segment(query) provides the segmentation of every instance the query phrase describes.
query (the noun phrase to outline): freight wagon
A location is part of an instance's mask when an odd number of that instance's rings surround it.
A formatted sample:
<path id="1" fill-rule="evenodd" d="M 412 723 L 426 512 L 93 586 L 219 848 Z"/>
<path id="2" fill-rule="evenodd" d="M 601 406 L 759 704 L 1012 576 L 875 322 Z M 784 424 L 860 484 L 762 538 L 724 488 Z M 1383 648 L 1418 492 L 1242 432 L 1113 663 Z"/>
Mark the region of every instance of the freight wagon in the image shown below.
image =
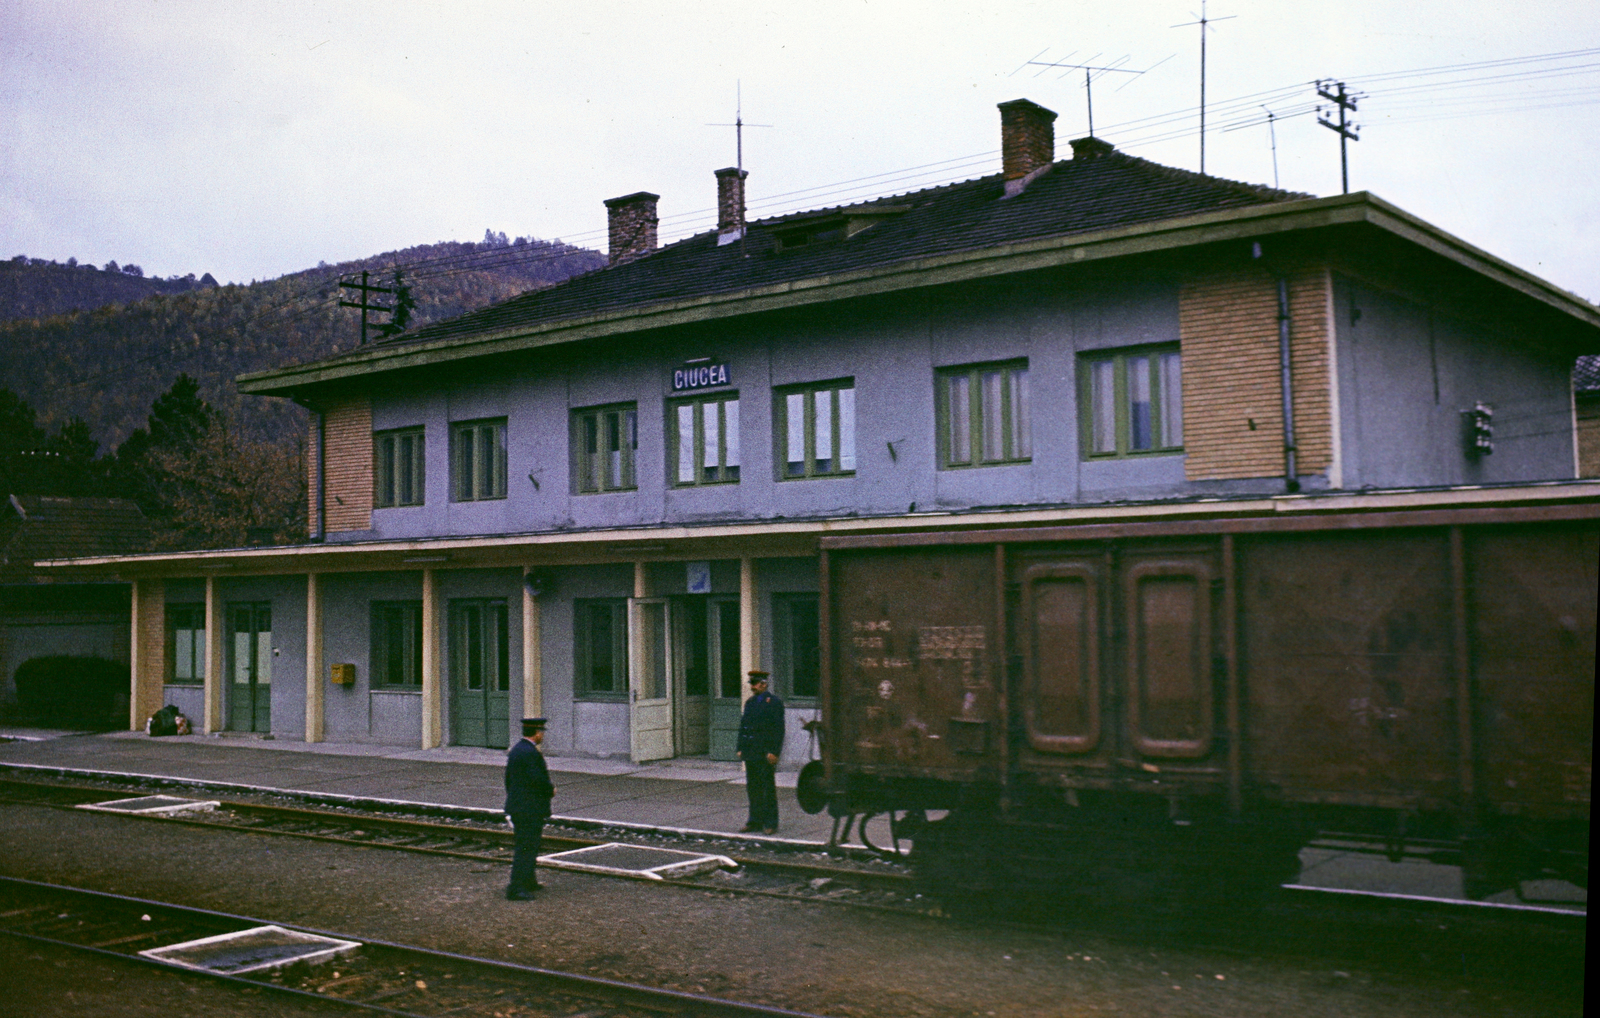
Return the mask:
<path id="1" fill-rule="evenodd" d="M 1294 879 L 1303 845 L 1332 831 L 1397 859 L 1408 853 L 1462 866 L 1469 895 L 1480 896 L 1552 874 L 1586 887 L 1600 533 L 1600 488 L 1584 484 L 1300 497 L 1262 502 L 1110 509 L 1092 520 L 998 530 L 828 537 L 822 542 L 823 773 L 801 783 L 839 814 L 889 812 L 922 874 L 937 885 L 979 889 L 1000 882 L 1069 888 L 1133 885 L 1238 897 Z"/>

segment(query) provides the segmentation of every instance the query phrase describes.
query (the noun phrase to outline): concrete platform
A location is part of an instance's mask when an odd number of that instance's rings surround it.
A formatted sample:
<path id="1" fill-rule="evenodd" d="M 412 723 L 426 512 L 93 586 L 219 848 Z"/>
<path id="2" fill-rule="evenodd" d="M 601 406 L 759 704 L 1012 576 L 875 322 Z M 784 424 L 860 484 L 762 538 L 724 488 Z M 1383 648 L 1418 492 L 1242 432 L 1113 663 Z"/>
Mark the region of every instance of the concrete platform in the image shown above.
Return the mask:
<path id="1" fill-rule="evenodd" d="M 503 804 L 504 751 L 461 747 L 424 750 L 364 744 L 306 743 L 241 736 L 179 736 L 152 738 L 141 732 L 85 733 L 0 727 L 0 765 L 8 763 L 243 785 L 288 793 L 313 792 L 392 800 L 431 806 L 456 806 L 498 810 Z M 734 836 L 748 818 L 742 765 L 694 757 L 640 765 L 624 760 L 550 756 L 548 760 L 556 788 L 556 816 L 605 823 L 690 830 Z M 809 816 L 794 801 L 795 772 L 778 773 L 781 822 L 778 839 L 826 843 L 833 822 L 827 815 Z"/>

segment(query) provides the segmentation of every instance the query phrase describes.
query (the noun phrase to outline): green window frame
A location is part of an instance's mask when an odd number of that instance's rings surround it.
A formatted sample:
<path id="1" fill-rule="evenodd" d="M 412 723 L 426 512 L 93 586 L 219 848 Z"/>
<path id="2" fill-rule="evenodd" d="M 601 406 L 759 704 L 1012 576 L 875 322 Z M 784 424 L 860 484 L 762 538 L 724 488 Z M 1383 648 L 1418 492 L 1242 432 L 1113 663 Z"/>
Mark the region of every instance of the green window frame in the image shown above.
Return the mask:
<path id="1" fill-rule="evenodd" d="M 637 489 L 636 465 L 638 436 L 636 403 L 627 403 L 576 410 L 571 414 L 571 432 L 574 493 L 594 493 Z"/>
<path id="2" fill-rule="evenodd" d="M 819 595 L 814 593 L 774 595 L 774 631 L 776 646 L 775 662 L 780 695 L 786 699 L 804 702 L 814 701 L 820 696 L 821 646 Z"/>
<path id="3" fill-rule="evenodd" d="M 628 601 L 622 598 L 578 599 L 573 600 L 574 624 L 574 695 L 580 699 L 621 700 L 626 697 L 628 676 Z"/>
<path id="4" fill-rule="evenodd" d="M 1084 459 L 1105 459 L 1181 453 L 1183 449 L 1182 371 L 1179 345 L 1165 344 L 1082 355 L 1079 360 L 1080 442 Z"/>
<path id="5" fill-rule="evenodd" d="M 682 487 L 739 482 L 741 458 L 738 392 L 725 392 L 669 402 L 667 409 L 668 476 L 673 487 Z"/>
<path id="6" fill-rule="evenodd" d="M 425 503 L 425 448 L 424 429 L 419 426 L 373 433 L 374 507 L 418 506 Z"/>
<path id="7" fill-rule="evenodd" d="M 369 605 L 371 610 L 369 671 L 373 687 L 420 689 L 422 678 L 423 643 L 422 604 L 420 600 L 402 601 L 374 601 Z"/>
<path id="8" fill-rule="evenodd" d="M 500 418 L 456 423 L 451 426 L 452 501 L 503 500 L 507 493 L 506 419 Z"/>
<path id="9" fill-rule="evenodd" d="M 176 684 L 199 684 L 204 682 L 206 662 L 206 642 L 205 607 L 203 603 L 175 603 L 166 605 L 167 655 L 166 682 Z"/>
<path id="10" fill-rule="evenodd" d="M 778 445 L 779 480 L 853 476 L 856 468 L 855 436 L 856 424 L 854 379 L 843 379 L 775 389 L 774 409 L 775 419 L 774 435 Z"/>
<path id="11" fill-rule="evenodd" d="M 1031 462 L 1031 413 L 1027 359 L 941 368 L 936 375 L 936 409 L 939 465 L 942 470 Z"/>

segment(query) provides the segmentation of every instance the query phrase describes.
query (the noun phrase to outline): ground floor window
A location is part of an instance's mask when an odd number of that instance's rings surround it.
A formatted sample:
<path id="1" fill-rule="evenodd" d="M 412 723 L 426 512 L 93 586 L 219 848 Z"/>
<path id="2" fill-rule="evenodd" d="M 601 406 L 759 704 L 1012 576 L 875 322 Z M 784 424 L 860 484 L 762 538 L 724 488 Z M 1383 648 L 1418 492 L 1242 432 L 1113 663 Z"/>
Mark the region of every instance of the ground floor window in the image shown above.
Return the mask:
<path id="1" fill-rule="evenodd" d="M 578 696 L 604 699 L 621 698 L 627 690 L 628 628 L 626 599 L 579 599 L 574 601 L 575 692 Z"/>
<path id="2" fill-rule="evenodd" d="M 167 604 L 166 611 L 168 643 L 168 663 L 166 681 L 173 683 L 200 683 L 204 681 L 206 653 L 205 607 L 202 603 Z"/>
<path id="3" fill-rule="evenodd" d="M 420 687 L 422 667 L 422 607 L 420 601 L 372 602 L 371 608 L 370 651 L 371 685 L 384 686 Z"/>
<path id="4" fill-rule="evenodd" d="M 774 626 L 777 645 L 775 659 L 780 696 L 787 699 L 808 700 L 820 696 L 820 673 L 821 651 L 819 619 L 819 599 L 817 594 L 787 594 L 774 596 L 775 611 Z"/>

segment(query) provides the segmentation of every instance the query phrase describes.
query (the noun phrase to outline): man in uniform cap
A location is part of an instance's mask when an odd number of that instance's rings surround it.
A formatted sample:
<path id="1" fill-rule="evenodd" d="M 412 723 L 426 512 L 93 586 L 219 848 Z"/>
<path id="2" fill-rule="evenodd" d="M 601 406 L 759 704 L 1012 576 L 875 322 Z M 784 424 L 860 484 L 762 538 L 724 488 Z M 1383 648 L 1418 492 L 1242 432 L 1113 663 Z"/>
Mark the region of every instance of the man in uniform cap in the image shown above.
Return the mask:
<path id="1" fill-rule="evenodd" d="M 781 700 L 767 691 L 768 672 L 753 669 L 747 674 L 752 694 L 744 705 L 737 745 L 738 756 L 745 762 L 750 817 L 741 832 L 761 831 L 767 834 L 775 834 L 778 826 L 778 810 L 775 783 L 775 768 L 781 752 L 784 735 L 784 706 Z"/>
<path id="2" fill-rule="evenodd" d="M 551 802 L 554 790 L 545 760 L 539 749 L 547 722 L 546 718 L 523 718 L 522 723 L 523 737 L 508 753 L 504 779 L 507 794 L 504 809 L 514 827 L 514 856 L 506 897 L 510 900 L 530 900 L 541 886 L 537 879 L 537 857 L 542 843 L 542 829 L 551 813 Z"/>

